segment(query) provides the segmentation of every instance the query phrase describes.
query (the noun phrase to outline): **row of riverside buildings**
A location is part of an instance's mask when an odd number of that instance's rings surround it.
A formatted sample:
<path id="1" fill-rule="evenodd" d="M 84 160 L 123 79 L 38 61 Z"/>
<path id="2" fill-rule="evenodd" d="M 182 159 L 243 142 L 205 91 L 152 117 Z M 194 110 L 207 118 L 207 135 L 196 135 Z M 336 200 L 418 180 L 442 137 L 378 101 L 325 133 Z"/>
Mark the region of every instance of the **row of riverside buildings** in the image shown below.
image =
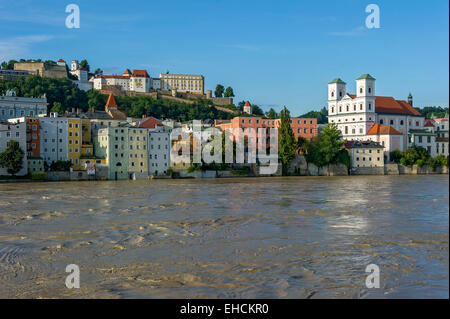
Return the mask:
<path id="1" fill-rule="evenodd" d="M 146 179 L 153 176 L 167 175 L 170 170 L 183 173 L 187 171 L 191 165 L 190 157 L 187 161 L 175 163 L 171 157 L 172 150 L 180 147 L 181 141 L 171 139 L 172 130 L 178 128 L 190 135 L 192 143 L 199 143 L 194 137 L 192 123 L 183 124 L 169 119 L 161 120 L 152 117 L 130 118 L 119 109 L 113 94 L 109 95 L 104 111 L 92 110 L 85 112 L 73 110 L 64 114 L 51 113 L 47 115 L 47 101 L 45 96 L 38 98 L 18 97 L 13 90 L 9 90 L 5 96 L 0 97 L 0 152 L 6 148 L 11 140 L 17 140 L 25 153 L 23 168 L 17 175 L 50 170 L 57 161 L 70 161 L 72 171 L 85 171 L 99 179 Z M 245 129 L 250 127 L 256 130 L 266 128 L 278 128 L 281 120 L 250 116 L 240 116 L 228 121 L 204 121 L 201 128 L 216 127 L 220 129 L 233 128 Z M 300 136 L 310 138 L 317 135 L 317 120 L 308 118 L 291 118 L 291 124 L 296 138 Z M 6 169 L 0 167 L 0 175 L 7 175 Z M 201 142 L 208 142 L 210 137 L 206 136 Z"/>
<path id="2" fill-rule="evenodd" d="M 64 114 L 47 113 L 48 105 L 46 97 L 18 97 L 13 90 L 9 90 L 4 96 L 0 96 L 0 152 L 8 146 L 10 140 L 17 140 L 26 154 L 22 171 L 18 175 L 48 170 L 57 161 L 70 161 L 73 171 L 87 171 L 102 179 L 141 179 L 168 174 L 169 170 L 176 171 L 186 171 L 191 165 L 190 157 L 185 162 L 174 163 L 170 153 L 180 141 L 171 141 L 171 131 L 176 128 L 193 135 L 192 124 L 184 124 L 168 119 L 162 120 L 151 117 L 136 119 L 130 118 L 119 109 L 113 95 L 110 94 L 104 111 L 90 110 L 84 113 L 74 109 Z M 404 151 L 412 145 L 422 146 L 433 156 L 441 155 L 448 156 L 449 125 L 448 117 L 427 119 L 413 108 L 412 94 L 408 97 L 408 101 L 397 100 L 391 97 L 375 96 L 375 79 L 367 73 L 356 79 L 357 94 L 349 94 L 346 90 L 346 83 L 338 78 L 328 83 L 328 123 L 335 123 L 342 134 L 346 147 L 352 157 L 352 167 L 381 167 L 390 161 L 390 153 L 395 150 Z M 280 119 L 270 119 L 250 115 L 253 109 L 248 101 L 244 107 L 245 116 L 238 116 L 228 121 L 218 120 L 202 122 L 202 127 L 216 127 L 222 130 L 231 129 L 239 132 L 251 127 L 256 131 L 280 127 Z M 296 139 L 300 137 L 309 139 L 318 135 L 320 129 L 315 118 L 291 118 L 291 126 Z M 5 169 L 0 168 L 0 175 L 7 175 Z"/>

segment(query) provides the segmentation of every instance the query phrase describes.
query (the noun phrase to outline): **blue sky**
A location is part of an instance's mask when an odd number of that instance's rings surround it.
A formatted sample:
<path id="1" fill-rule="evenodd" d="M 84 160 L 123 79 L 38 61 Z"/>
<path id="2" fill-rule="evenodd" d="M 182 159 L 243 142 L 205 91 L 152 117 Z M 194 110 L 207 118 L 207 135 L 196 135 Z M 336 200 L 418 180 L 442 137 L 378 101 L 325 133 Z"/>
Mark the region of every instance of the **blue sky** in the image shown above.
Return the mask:
<path id="1" fill-rule="evenodd" d="M 333 1 L 239 0 L 194 0 L 74 1 L 8 1 L 0 0 L 0 60 L 24 58 L 63 59 L 67 61 L 86 58 L 92 68 L 101 67 L 106 74 L 121 73 L 125 68 L 146 69 L 155 78 L 160 72 L 203 74 L 206 79 L 206 88 L 214 90 L 217 83 L 233 87 L 236 95 L 235 102 L 246 99 L 267 109 L 272 106 L 278 110 L 285 104 L 294 116 L 325 106 L 327 97 L 327 82 L 338 76 L 346 82 L 350 92 L 354 92 L 355 79 L 365 72 L 376 77 L 376 94 L 405 99 L 411 90 L 416 106 L 435 105 L 449 106 L 449 9 L 447 0 L 411 1 L 367 1 L 349 0 Z M 78 30 L 65 28 L 65 6 L 71 3 L 79 4 L 81 14 L 81 26 Z M 377 29 L 366 29 L 365 22 L 367 15 L 364 8 L 371 3 L 379 5 L 381 27 Z"/>

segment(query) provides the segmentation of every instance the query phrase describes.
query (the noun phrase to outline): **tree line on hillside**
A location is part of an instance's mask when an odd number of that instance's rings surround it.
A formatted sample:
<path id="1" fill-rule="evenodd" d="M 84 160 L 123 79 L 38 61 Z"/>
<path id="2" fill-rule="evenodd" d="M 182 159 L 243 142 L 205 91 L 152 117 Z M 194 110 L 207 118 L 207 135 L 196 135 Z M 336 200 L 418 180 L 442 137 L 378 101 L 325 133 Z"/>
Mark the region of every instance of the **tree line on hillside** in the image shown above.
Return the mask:
<path id="1" fill-rule="evenodd" d="M 426 106 L 421 108 L 415 107 L 416 110 L 427 118 L 442 118 L 447 116 L 447 118 L 449 113 L 449 109 L 447 106 L 446 108 L 439 106 Z"/>
<path id="2" fill-rule="evenodd" d="M 69 111 L 73 108 L 77 108 L 82 111 L 86 111 L 89 109 L 104 110 L 107 99 L 107 96 L 102 94 L 95 90 L 91 90 L 87 92 L 81 90 L 69 79 L 44 78 L 37 76 L 33 76 L 28 78 L 22 77 L 14 81 L 4 80 L 0 80 L 0 94 L 5 94 L 7 90 L 14 89 L 18 96 L 31 97 L 39 97 L 46 94 L 47 100 L 49 104 L 49 110 L 61 113 Z M 181 121 L 185 121 L 197 119 L 220 119 L 225 120 L 233 118 L 233 114 L 221 111 L 211 106 L 210 101 L 203 99 L 198 99 L 192 104 L 184 103 L 175 101 L 154 99 L 147 96 L 140 97 L 116 97 L 119 109 L 123 111 L 130 117 L 142 117 L 142 115 L 153 116 L 157 118 L 170 118 Z"/>

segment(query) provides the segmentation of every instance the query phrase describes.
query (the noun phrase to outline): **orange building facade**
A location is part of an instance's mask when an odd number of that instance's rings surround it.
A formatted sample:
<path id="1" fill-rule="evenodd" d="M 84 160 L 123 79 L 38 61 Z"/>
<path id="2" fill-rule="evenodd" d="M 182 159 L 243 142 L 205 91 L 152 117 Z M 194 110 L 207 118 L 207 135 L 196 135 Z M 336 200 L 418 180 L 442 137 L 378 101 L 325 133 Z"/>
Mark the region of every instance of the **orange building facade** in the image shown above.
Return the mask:
<path id="1" fill-rule="evenodd" d="M 40 157 L 40 129 L 39 118 L 30 117 L 26 117 L 26 130 L 27 156 L 30 157 Z"/>
<path id="2" fill-rule="evenodd" d="M 214 125 L 219 128 L 223 130 L 230 129 L 241 129 L 252 128 L 256 131 L 262 128 L 280 128 L 281 119 L 267 119 L 260 117 L 236 117 L 228 121 L 224 121 L 216 120 Z M 313 118 L 291 118 L 291 127 L 293 131 L 296 141 L 300 137 L 310 139 L 317 136 L 317 119 Z"/>

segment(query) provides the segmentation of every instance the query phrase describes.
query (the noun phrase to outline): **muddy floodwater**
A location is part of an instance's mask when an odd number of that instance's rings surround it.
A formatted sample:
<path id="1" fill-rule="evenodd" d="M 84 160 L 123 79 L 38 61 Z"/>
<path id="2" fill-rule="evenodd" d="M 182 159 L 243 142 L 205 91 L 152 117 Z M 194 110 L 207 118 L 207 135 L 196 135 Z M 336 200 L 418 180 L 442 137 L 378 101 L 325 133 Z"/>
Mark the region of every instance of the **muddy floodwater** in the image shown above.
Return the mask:
<path id="1" fill-rule="evenodd" d="M 315 177 L 132 181 L 90 182 L 0 183 L 0 298 L 303 298 L 449 298 L 449 184 L 448 175 L 429 176 Z M 67 264 L 77 264 L 80 269 L 80 289 L 68 289 L 65 285 Z M 367 289 L 365 267 L 374 263 L 380 268 L 380 289 Z"/>

